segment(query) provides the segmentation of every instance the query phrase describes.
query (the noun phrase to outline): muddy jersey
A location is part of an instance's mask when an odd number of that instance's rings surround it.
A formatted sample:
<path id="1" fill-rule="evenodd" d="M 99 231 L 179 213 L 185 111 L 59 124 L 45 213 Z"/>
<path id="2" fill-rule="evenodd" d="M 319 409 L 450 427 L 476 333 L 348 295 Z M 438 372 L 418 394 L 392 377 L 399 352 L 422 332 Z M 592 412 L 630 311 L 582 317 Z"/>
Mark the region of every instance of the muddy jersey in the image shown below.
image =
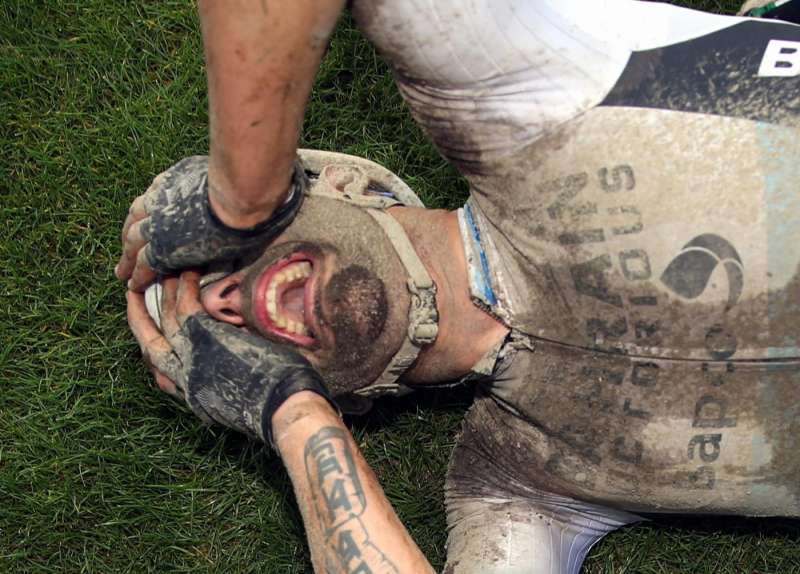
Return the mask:
<path id="1" fill-rule="evenodd" d="M 800 127 L 800 26 L 711 15 L 654 3 L 513 0 L 409 1 L 354 3 L 359 23 L 393 65 L 399 86 L 413 113 L 443 153 L 470 180 L 471 196 L 461 215 L 475 299 L 513 328 L 513 338 L 486 399 L 479 400 L 466 423 L 481 429 L 473 438 L 505 462 L 513 476 L 549 491 L 633 510 L 800 515 Z"/>

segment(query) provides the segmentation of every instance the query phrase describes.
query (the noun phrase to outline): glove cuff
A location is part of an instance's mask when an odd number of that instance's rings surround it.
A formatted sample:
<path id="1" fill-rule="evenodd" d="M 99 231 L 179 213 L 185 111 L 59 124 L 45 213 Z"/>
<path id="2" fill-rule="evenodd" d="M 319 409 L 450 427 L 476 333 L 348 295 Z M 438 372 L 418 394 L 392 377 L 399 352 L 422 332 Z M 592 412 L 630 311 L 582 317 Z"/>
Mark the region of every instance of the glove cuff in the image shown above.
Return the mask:
<path id="1" fill-rule="evenodd" d="M 258 238 L 266 242 L 270 241 L 283 232 L 293 220 L 302 205 L 309 183 L 304 167 L 297 159 L 293 167 L 293 173 L 290 188 L 290 196 L 269 218 L 253 226 L 245 228 L 233 228 L 224 223 L 212 209 L 208 195 L 208 176 L 204 177 L 202 184 L 203 188 L 202 192 L 209 219 L 215 227 L 226 235 L 237 237 L 241 239 L 251 239 Z"/>
<path id="2" fill-rule="evenodd" d="M 310 369 L 296 370 L 281 380 L 271 391 L 262 411 L 261 429 L 263 438 L 273 449 L 277 450 L 277 446 L 274 442 L 272 432 L 272 417 L 290 396 L 302 391 L 312 391 L 325 399 L 341 417 L 339 409 L 326 387 L 320 375 L 315 370 Z"/>

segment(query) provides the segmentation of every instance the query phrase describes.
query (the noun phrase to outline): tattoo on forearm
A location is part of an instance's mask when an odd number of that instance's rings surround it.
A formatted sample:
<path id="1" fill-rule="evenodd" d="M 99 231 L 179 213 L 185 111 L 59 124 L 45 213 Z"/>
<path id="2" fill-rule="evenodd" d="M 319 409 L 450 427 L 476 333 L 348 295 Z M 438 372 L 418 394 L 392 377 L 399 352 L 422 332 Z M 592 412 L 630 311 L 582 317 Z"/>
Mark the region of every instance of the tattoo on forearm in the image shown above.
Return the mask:
<path id="1" fill-rule="evenodd" d="M 362 574 L 398 573 L 397 567 L 370 540 L 369 532 L 365 527 L 361 518 L 367 506 L 367 500 L 358 475 L 352 451 L 344 431 L 336 427 L 324 427 L 306 442 L 304 453 L 306 471 L 312 494 L 314 509 L 324 537 L 326 570 L 331 573 Z"/>

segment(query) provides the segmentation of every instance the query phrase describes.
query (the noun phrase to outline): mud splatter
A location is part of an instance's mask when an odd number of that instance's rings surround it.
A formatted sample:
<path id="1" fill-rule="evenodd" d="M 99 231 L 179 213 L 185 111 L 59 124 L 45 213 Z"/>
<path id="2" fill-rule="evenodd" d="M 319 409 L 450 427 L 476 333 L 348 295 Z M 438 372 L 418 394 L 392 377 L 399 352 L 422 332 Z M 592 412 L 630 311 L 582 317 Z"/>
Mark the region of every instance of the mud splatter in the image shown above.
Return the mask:
<path id="1" fill-rule="evenodd" d="M 359 265 L 351 265 L 339 271 L 333 276 L 325 289 L 325 293 L 317 305 L 317 317 L 329 316 L 328 324 L 336 336 L 336 345 L 334 353 L 343 368 L 353 369 L 358 367 L 363 357 L 363 349 L 372 345 L 384 328 L 388 315 L 388 304 L 384 283 L 369 270 Z M 320 301 L 326 301 L 331 311 L 325 314 Z"/>
<path id="2" fill-rule="evenodd" d="M 451 477 L 462 492 L 521 494 L 532 488 L 631 511 L 648 512 L 689 512 L 781 516 L 800 516 L 800 465 L 797 391 L 800 386 L 800 370 L 797 364 L 785 364 L 782 369 L 762 364 L 733 368 L 724 363 L 665 361 L 643 361 L 621 355 L 598 353 L 537 341 L 534 350 L 519 350 L 495 382 L 487 385 L 465 420 L 464 430 L 452 462 Z"/>

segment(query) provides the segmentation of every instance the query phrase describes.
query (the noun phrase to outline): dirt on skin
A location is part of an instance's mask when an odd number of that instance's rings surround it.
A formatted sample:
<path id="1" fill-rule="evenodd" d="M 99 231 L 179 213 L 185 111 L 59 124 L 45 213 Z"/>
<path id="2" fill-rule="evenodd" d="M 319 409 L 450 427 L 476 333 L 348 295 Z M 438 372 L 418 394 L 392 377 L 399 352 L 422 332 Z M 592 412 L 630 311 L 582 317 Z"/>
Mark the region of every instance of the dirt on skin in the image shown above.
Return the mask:
<path id="1" fill-rule="evenodd" d="M 243 299 L 248 326 L 255 326 L 249 306 L 252 300 L 252 283 L 263 269 L 295 251 L 301 251 L 316 255 L 322 254 L 333 255 L 333 268 L 326 268 L 327 274 L 315 299 L 315 312 L 318 320 L 334 332 L 334 345 L 324 345 L 304 353 L 318 369 L 335 395 L 348 393 L 366 386 L 379 376 L 406 336 L 410 298 L 406 285 L 406 272 L 385 233 L 365 210 L 337 200 L 316 196 L 308 196 L 292 224 L 277 241 L 268 247 L 258 261 L 252 265 L 243 284 Z M 268 332 L 262 335 L 273 338 Z"/>
<path id="2" fill-rule="evenodd" d="M 329 318 L 329 326 L 336 334 L 336 344 L 334 352 L 344 368 L 355 368 L 363 359 L 363 349 L 369 347 L 379 336 L 385 325 L 388 314 L 388 303 L 386 295 L 385 283 L 367 269 L 359 265 L 350 265 L 334 274 L 324 291 L 323 299 L 327 302 L 330 309 Z M 317 316 L 324 316 L 321 303 L 318 299 L 316 312 Z"/>

